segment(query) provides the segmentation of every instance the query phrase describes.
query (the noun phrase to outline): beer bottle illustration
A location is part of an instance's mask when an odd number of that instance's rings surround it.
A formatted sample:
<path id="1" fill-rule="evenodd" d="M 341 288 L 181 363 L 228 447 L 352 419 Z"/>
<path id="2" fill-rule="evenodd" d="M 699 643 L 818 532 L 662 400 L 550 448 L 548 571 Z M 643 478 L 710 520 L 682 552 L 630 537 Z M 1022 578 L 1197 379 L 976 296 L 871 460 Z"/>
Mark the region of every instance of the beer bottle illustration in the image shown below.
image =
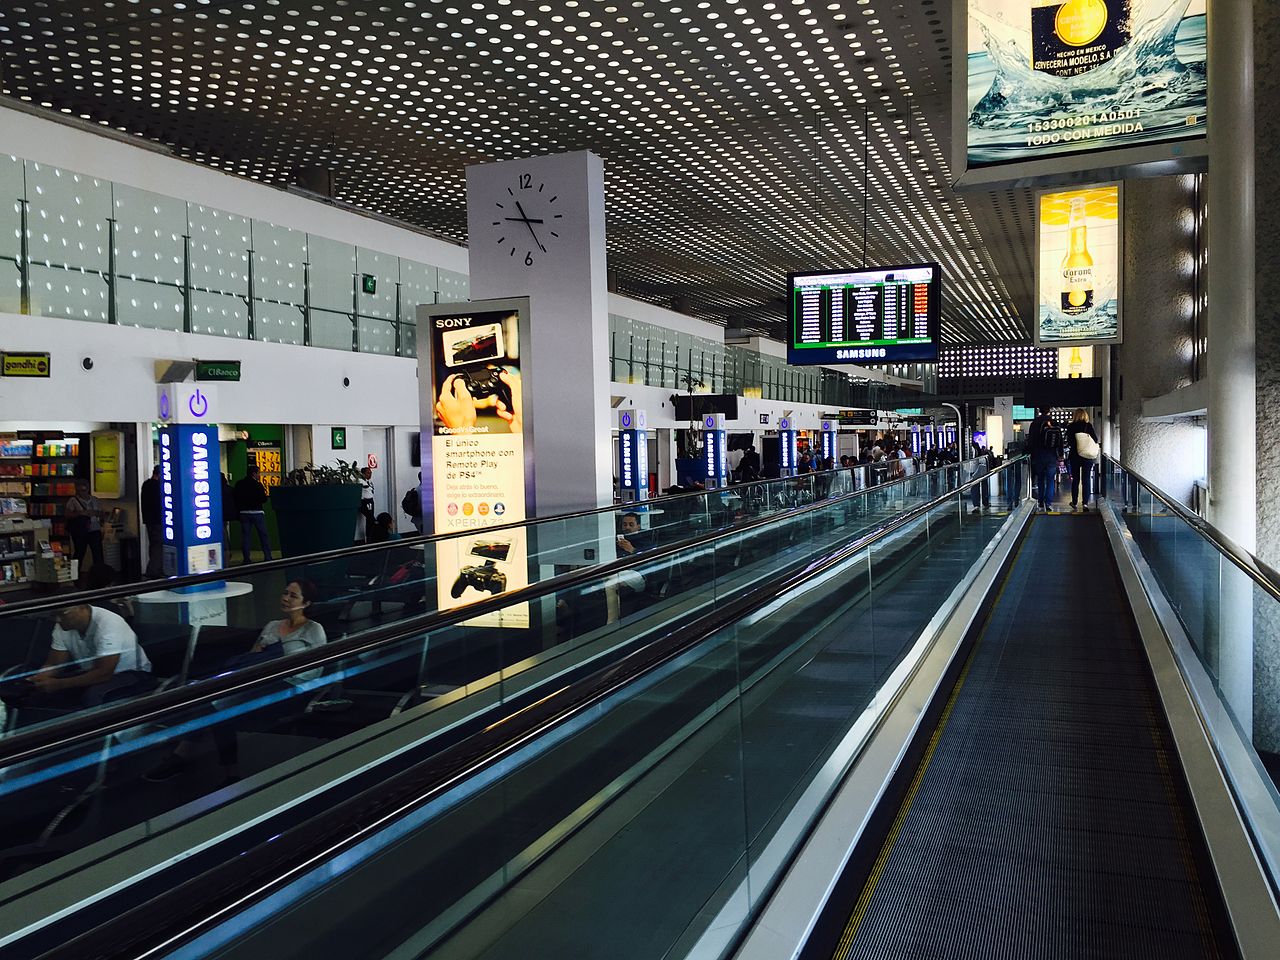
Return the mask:
<path id="1" fill-rule="evenodd" d="M 1077 76 L 1107 62 L 1131 39 L 1131 0 L 1032 0 L 1031 21 L 1032 51 L 1032 65 L 1035 70 L 1061 77 Z"/>
<path id="2" fill-rule="evenodd" d="M 1061 266 L 1062 276 L 1061 311 L 1068 316 L 1078 316 L 1090 312 L 1094 305 L 1094 260 L 1087 248 L 1087 216 L 1086 201 L 1084 197 L 1074 197 L 1071 201 L 1069 221 L 1070 246 Z"/>

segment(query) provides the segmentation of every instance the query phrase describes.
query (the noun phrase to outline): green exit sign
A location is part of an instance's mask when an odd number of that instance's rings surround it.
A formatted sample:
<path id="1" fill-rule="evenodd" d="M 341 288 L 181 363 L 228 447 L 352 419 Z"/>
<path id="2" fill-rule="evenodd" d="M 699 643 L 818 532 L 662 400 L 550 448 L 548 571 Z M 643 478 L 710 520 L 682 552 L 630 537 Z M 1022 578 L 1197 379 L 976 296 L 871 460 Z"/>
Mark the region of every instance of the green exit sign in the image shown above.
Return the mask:
<path id="1" fill-rule="evenodd" d="M 241 378 L 241 361 L 237 360 L 214 361 L 196 360 L 195 380 L 199 381 L 238 382 Z"/>
<path id="2" fill-rule="evenodd" d="M 363 293 L 370 295 L 376 294 L 377 280 L 374 275 L 365 274 L 361 276 L 361 288 Z"/>
<path id="3" fill-rule="evenodd" d="M 346 427 L 331 427 L 331 448 L 335 450 L 345 450 L 347 445 L 346 440 Z"/>

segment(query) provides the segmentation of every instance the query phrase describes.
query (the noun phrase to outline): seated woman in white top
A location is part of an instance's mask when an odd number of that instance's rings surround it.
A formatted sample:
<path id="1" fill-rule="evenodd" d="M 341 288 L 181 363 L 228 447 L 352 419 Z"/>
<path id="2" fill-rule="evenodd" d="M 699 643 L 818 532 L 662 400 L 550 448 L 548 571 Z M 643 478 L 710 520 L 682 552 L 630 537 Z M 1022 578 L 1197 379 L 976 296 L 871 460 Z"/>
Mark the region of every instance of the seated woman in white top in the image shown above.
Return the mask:
<path id="1" fill-rule="evenodd" d="M 280 607 L 285 616 L 266 623 L 248 654 L 233 659 L 227 666 L 239 667 L 317 648 L 328 642 L 323 626 L 307 617 L 305 612 L 315 599 L 315 587 L 308 581 L 290 581 L 282 592 Z M 237 775 L 238 750 L 236 730 L 232 724 L 215 724 L 210 727 L 225 777 L 235 779 Z M 144 776 L 147 781 L 156 782 L 168 780 L 184 772 L 194 751 L 194 741 L 184 738 L 167 759 Z M 245 718 L 257 725 L 278 719 L 302 708 L 299 697 L 287 697 L 267 708 L 253 711 Z M 298 672 L 286 678 L 288 684 L 297 685 L 321 676 L 322 667 Z"/>

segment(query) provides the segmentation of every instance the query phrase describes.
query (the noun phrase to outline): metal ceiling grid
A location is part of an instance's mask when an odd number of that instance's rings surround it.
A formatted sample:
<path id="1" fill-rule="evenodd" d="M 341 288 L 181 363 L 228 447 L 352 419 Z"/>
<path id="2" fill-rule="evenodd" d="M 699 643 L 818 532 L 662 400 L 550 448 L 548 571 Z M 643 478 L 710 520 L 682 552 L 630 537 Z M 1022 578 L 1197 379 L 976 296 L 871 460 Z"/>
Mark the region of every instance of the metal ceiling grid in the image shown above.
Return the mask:
<path id="1" fill-rule="evenodd" d="M 255 0 L 251 2 L 102 0 L 8 0 L 0 9 L 4 93 L 170 145 L 177 154 L 269 183 L 285 186 L 305 167 L 332 170 L 336 198 L 465 242 L 465 164 L 587 148 L 606 159 L 610 262 L 620 292 L 668 305 L 677 296 L 695 315 L 774 336 L 782 334 L 784 273 L 862 262 L 873 264 L 937 259 L 946 274 L 943 337 L 949 343 L 1026 339 L 1030 286 L 1029 228 L 1019 197 L 956 197 L 949 189 L 950 21 L 939 0 L 673 0 L 403 0 Z"/>

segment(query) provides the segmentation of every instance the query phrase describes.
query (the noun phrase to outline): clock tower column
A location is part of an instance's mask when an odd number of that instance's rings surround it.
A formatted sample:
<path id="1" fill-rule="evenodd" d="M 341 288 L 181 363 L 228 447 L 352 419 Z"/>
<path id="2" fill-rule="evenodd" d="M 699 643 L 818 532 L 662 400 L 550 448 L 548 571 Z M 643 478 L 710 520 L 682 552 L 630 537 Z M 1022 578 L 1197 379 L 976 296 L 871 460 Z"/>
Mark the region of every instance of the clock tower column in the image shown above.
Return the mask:
<path id="1" fill-rule="evenodd" d="M 521 369 L 531 413 L 532 435 L 526 439 L 526 453 L 536 458 L 533 511 L 540 517 L 606 505 L 612 502 L 608 333 L 603 164 L 597 156 L 585 151 L 470 166 L 466 169 L 471 296 L 475 299 L 530 297 L 530 343 L 522 345 Z"/>

